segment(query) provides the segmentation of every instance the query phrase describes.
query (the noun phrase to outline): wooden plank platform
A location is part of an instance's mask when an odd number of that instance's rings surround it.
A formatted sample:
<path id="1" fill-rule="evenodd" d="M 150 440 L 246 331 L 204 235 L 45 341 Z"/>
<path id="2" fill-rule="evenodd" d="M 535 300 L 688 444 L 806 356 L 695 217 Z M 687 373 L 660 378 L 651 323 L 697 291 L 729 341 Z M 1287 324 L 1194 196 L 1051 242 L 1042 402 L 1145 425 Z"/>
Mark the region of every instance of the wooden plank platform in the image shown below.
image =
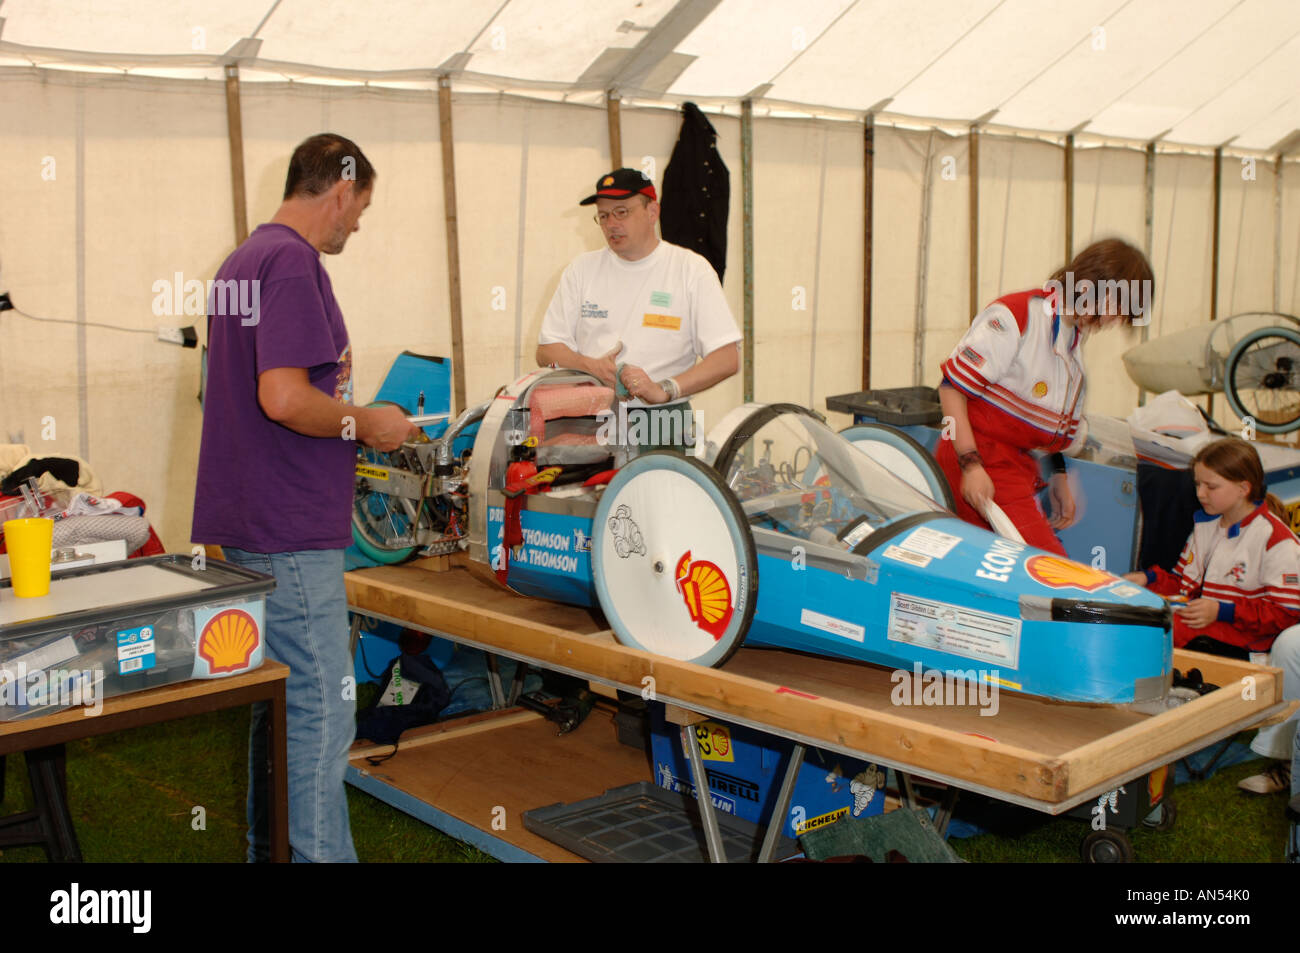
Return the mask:
<path id="1" fill-rule="evenodd" d="M 344 574 L 349 604 L 359 611 L 446 635 L 458 641 L 635 692 L 649 689 L 657 700 L 834 751 L 880 763 L 1056 815 L 1159 766 L 1253 724 L 1281 708 L 1281 670 L 1192 653 L 1175 653 L 1177 668 L 1199 667 L 1207 680 L 1223 688 L 1176 709 L 1152 717 L 1114 706 L 1064 704 L 1001 691 L 996 715 L 982 716 L 977 706 L 901 706 L 890 697 L 899 679 L 912 676 L 869 664 L 814 657 L 790 651 L 742 649 L 721 669 L 703 668 L 619 645 L 598 617 L 582 609 L 519 596 L 462 570 L 437 573 L 402 567 L 381 567 Z"/>
<path id="2" fill-rule="evenodd" d="M 428 728 L 439 730 L 404 733 L 397 754 L 374 767 L 365 760 L 366 753 L 386 753 L 392 748 L 358 741 L 350 755 L 350 765 L 362 776 L 414 798 L 452 818 L 452 823 L 436 825 L 455 834 L 457 823 L 489 835 L 537 859 L 553 862 L 580 862 L 584 859 L 526 830 L 521 816 L 525 811 L 561 802 L 570 803 L 595 796 L 615 787 L 653 778 L 646 754 L 618 741 L 612 713 L 597 707 L 574 732 L 559 737 L 555 724 L 530 711 L 511 709 L 445 722 Z M 361 784 L 390 804 L 396 800 Z M 505 853 L 506 859 L 525 859 Z"/>

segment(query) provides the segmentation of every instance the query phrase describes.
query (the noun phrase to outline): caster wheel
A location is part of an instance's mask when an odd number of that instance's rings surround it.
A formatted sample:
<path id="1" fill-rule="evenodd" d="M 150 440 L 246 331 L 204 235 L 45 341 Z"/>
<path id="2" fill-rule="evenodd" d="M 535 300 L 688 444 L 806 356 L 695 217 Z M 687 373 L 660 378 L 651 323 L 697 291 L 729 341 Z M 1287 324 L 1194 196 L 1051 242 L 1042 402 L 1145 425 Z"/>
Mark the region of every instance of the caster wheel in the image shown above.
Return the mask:
<path id="1" fill-rule="evenodd" d="M 619 470 L 602 495 L 593 520 L 593 576 L 600 605 L 619 643 L 658 655 L 708 666 L 720 666 L 740 647 L 757 605 L 757 555 L 743 510 L 715 470 L 693 459 L 670 451 L 656 451 L 639 456 Z"/>
<path id="2" fill-rule="evenodd" d="M 1083 863 L 1128 863 L 1133 861 L 1133 850 L 1127 835 L 1119 831 L 1104 830 L 1091 832 L 1084 840 L 1081 849 Z"/>

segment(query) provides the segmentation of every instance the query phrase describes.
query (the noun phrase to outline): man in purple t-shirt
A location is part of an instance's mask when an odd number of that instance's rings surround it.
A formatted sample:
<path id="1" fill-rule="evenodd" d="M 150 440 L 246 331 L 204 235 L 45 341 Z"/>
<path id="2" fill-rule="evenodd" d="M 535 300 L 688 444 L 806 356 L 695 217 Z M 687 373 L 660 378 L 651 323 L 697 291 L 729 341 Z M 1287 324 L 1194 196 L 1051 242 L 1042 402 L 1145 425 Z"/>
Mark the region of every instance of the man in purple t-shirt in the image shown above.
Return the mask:
<path id="1" fill-rule="evenodd" d="M 343 778 L 355 729 L 354 701 L 344 681 L 352 672 L 342 574 L 349 534 L 357 442 L 388 452 L 418 431 L 396 407 L 356 408 L 352 401 L 351 348 L 341 312 L 319 254 L 340 254 L 371 198 L 376 172 L 354 142 L 324 133 L 299 144 L 292 157 L 280 210 L 232 253 L 219 270 L 209 302 L 207 383 L 192 535 L 194 542 L 222 545 L 226 560 L 275 576 L 277 585 L 266 607 L 266 654 L 292 668 L 287 687 L 290 846 L 295 861 L 355 861 Z M 250 745 L 249 860 L 268 860 L 265 824 L 264 728 L 267 712 L 255 705 Z"/>

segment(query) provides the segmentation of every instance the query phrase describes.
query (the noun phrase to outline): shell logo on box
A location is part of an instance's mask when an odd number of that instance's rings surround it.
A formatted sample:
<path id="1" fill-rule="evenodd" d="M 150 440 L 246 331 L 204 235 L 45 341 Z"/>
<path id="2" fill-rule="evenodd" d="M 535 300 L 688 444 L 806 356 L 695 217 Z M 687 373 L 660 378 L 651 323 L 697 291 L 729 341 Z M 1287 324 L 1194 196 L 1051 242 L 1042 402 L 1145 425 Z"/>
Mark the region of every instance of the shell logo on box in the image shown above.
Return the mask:
<path id="1" fill-rule="evenodd" d="M 195 628 L 196 632 L 194 678 L 208 678 L 237 674 L 257 667 L 263 662 L 264 650 L 262 632 L 264 603 L 245 603 L 242 607 L 208 608 L 195 610 Z"/>

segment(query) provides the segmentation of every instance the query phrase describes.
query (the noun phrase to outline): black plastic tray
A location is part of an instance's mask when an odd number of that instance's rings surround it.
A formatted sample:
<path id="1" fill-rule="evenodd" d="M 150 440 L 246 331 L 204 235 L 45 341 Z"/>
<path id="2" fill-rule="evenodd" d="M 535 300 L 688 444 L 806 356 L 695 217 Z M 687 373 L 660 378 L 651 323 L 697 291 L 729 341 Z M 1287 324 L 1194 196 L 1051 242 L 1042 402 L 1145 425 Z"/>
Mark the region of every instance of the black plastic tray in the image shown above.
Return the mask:
<path id="1" fill-rule="evenodd" d="M 934 424 L 941 421 L 942 413 L 937 388 L 925 386 L 914 386 L 856 392 L 826 397 L 826 405 L 829 410 L 852 414 L 856 417 L 868 417 L 885 424 L 900 426 Z"/>
<path id="2" fill-rule="evenodd" d="M 597 797 L 569 804 L 556 804 L 527 811 L 523 815 L 525 828 L 587 859 L 598 862 L 705 863 L 709 861 L 703 828 L 694 798 L 666 790 L 647 780 L 609 790 Z M 718 813 L 719 827 L 727 859 L 731 862 L 747 862 L 755 860 L 761 846 L 760 827 L 737 817 Z"/>

